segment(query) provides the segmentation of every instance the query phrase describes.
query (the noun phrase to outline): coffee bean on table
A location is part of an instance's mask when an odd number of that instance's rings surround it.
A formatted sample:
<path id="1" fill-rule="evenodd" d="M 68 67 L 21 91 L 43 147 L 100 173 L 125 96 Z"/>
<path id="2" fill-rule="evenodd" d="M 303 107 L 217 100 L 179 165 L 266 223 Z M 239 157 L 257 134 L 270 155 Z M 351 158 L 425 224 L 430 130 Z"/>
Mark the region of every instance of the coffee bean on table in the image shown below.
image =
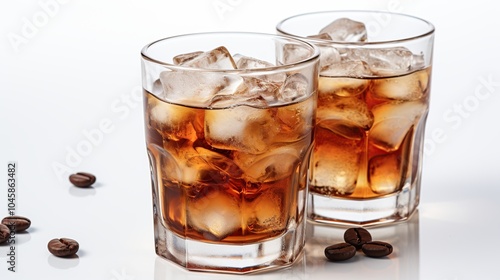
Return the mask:
<path id="1" fill-rule="evenodd" d="M 3 218 L 1 222 L 3 224 L 7 226 L 12 230 L 16 232 L 20 232 L 25 230 L 29 228 L 31 224 L 31 222 L 28 218 L 20 216 L 8 216 L 4 218 Z"/>
<path id="2" fill-rule="evenodd" d="M 74 185 L 78 187 L 88 187 L 95 183 L 96 179 L 96 177 L 92 174 L 84 172 L 78 172 L 78 173 L 70 175 L 69 178 L 70 182 Z"/>
<path id="3" fill-rule="evenodd" d="M 50 240 L 48 244 L 48 248 L 49 252 L 56 256 L 61 257 L 66 257 L 74 255 L 79 250 L 79 246 L 78 242 L 72 239 L 66 238 L 60 238 L 58 239 L 54 239 Z"/>
<path id="4" fill-rule="evenodd" d="M 10 230 L 6 225 L 2 224 L 0 224 L 0 244 L 5 242 L 9 239 L 10 235 Z"/>
<path id="5" fill-rule="evenodd" d="M 356 249 L 353 245 L 346 243 L 339 243 L 327 247 L 324 252 L 326 257 L 330 260 L 333 261 L 343 261 L 347 260 L 351 258 L 355 255 L 357 250 Z"/>
<path id="6" fill-rule="evenodd" d="M 357 250 L 361 249 L 362 245 L 368 242 L 372 241 L 372 237 L 370 233 L 365 229 L 360 227 L 356 228 L 350 228 L 346 230 L 344 234 L 344 241 L 356 247 Z"/>
<path id="7" fill-rule="evenodd" d="M 393 249 L 392 245 L 388 243 L 380 241 L 373 241 L 371 242 L 366 243 L 362 246 L 362 250 L 365 255 L 369 257 L 378 258 L 384 257 L 392 253 Z"/>

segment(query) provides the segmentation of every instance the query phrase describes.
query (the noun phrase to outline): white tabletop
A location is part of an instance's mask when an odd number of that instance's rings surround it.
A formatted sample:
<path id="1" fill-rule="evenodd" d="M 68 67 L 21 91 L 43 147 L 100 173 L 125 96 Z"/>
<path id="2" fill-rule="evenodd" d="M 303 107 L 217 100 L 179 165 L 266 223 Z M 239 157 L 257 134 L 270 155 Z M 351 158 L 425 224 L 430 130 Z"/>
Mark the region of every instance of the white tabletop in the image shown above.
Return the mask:
<path id="1" fill-rule="evenodd" d="M 149 279 L 315 279 L 428 279 L 451 280 L 474 279 L 499 279 L 500 230 L 497 199 L 500 195 L 500 172 L 497 160 L 500 156 L 498 124 L 500 117 L 500 38 L 497 30 L 500 22 L 496 9 L 483 0 L 466 3 L 404 0 L 328 1 L 199 0 L 193 1 L 91 1 L 41 0 L 37 1 L 2 1 L 0 5 L 0 131 L 0 216 L 8 216 L 7 164 L 10 160 L 17 163 L 16 213 L 30 218 L 33 226 L 27 232 L 16 235 L 15 273 L 8 271 L 10 246 L 0 244 L 0 279 L 111 279 L 116 280 Z M 391 242 L 395 252 L 386 259 L 370 259 L 359 254 L 353 259 L 344 263 L 328 263 L 323 256 L 323 247 L 341 240 L 342 229 L 309 226 L 309 238 L 303 259 L 291 268 L 268 273 L 241 276 L 188 272 L 156 256 L 154 252 L 151 194 L 142 118 L 140 50 L 145 44 L 160 38 L 185 33 L 228 30 L 251 31 L 273 33 L 275 24 L 283 18 L 300 13 L 334 9 L 371 9 L 397 11 L 425 18 L 437 27 L 432 85 L 431 112 L 428 119 L 421 202 L 418 213 L 408 222 L 371 230 L 374 238 Z M 60 237 L 76 238 L 81 247 L 77 258 L 63 259 L 52 256 L 45 247 L 50 239 Z M 79 189 L 71 186 L 66 177 L 75 170 L 95 173 L 99 181 L 91 189 Z"/>

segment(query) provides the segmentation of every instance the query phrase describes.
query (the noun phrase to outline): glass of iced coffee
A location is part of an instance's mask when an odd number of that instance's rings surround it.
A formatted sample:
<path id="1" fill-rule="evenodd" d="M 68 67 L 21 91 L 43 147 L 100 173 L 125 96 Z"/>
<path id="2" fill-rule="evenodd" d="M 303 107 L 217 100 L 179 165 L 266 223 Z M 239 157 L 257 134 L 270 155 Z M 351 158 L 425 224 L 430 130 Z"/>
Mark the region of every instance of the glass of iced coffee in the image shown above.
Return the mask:
<path id="1" fill-rule="evenodd" d="M 317 92 L 319 49 L 306 42 L 277 35 L 249 33 L 206 33 L 182 35 L 159 40 L 144 47 L 142 51 L 142 68 L 146 141 L 151 170 L 156 253 L 190 270 L 244 273 L 287 266 L 300 257 L 304 244 L 305 214 L 308 165 L 312 148 Z"/>
<path id="2" fill-rule="evenodd" d="M 283 20 L 277 26 L 278 33 L 307 40 L 320 48 L 320 73 L 318 89 L 318 103 L 315 133 L 315 146 L 312 154 L 307 216 L 314 222 L 330 224 L 372 226 L 407 220 L 419 205 L 425 123 L 429 108 L 429 104 L 434 28 L 432 24 L 422 19 L 406 15 L 386 12 L 360 11 L 329 11 L 298 15 Z"/>

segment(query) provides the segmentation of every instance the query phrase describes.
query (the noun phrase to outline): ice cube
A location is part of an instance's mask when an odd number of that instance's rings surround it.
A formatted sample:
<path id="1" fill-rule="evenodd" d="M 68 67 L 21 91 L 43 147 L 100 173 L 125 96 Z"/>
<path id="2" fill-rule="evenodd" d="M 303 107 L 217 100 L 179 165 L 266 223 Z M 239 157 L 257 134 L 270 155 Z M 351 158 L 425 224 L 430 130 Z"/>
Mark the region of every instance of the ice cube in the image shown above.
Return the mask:
<path id="1" fill-rule="evenodd" d="M 365 134 L 365 130 L 361 128 L 357 125 L 353 123 L 348 120 L 324 120 L 318 125 L 322 128 L 327 129 L 334 133 L 347 139 L 358 140 L 362 139 Z"/>
<path id="2" fill-rule="evenodd" d="M 402 120 L 406 119 L 413 122 L 417 121 L 427 110 L 427 105 L 420 101 L 408 101 L 406 102 L 396 102 L 386 103 L 375 107 L 372 109 L 375 119 L 375 123 L 389 119 L 394 119 L 394 118 Z"/>
<path id="3" fill-rule="evenodd" d="M 359 48 L 355 48 L 347 50 L 344 60 L 361 61 L 366 62 L 373 73 L 379 76 L 398 75 L 403 73 L 407 73 L 411 68 L 414 60 L 412 52 L 404 47 L 395 47 L 393 48 L 377 49 Z"/>
<path id="4" fill-rule="evenodd" d="M 163 87 L 160 79 L 156 79 L 153 84 L 152 91 L 152 93 L 156 95 L 161 96 L 163 95 Z"/>
<path id="5" fill-rule="evenodd" d="M 203 196 L 188 201 L 188 224 L 198 231 L 202 233 L 204 237 L 215 241 L 220 241 L 232 233 L 241 228 L 242 224 L 239 203 L 236 198 L 220 190 L 216 189 L 217 190 L 206 190 Z"/>
<path id="6" fill-rule="evenodd" d="M 379 122 L 374 125 L 370 134 L 370 142 L 375 146 L 381 149 L 388 151 L 393 151 L 398 149 L 404 138 L 413 125 L 412 121 L 404 119 L 389 119 Z"/>
<path id="7" fill-rule="evenodd" d="M 368 172 L 368 180 L 372 191 L 378 194 L 388 194 L 394 192 L 398 190 L 401 184 L 402 178 L 401 157 L 396 153 L 387 154 L 374 157 L 369 161 Z"/>
<path id="8" fill-rule="evenodd" d="M 371 72 L 365 63 L 360 61 L 354 61 L 350 62 L 343 62 L 330 65 L 324 68 L 321 72 L 321 77 L 319 78 L 318 91 L 322 94 L 332 94 L 340 96 L 354 96 L 363 93 L 368 87 L 370 83 L 370 79 L 363 79 L 362 77 L 371 76 Z"/>
<path id="9" fill-rule="evenodd" d="M 169 141 L 165 143 L 164 148 L 160 150 L 160 165 L 162 169 L 162 178 L 169 181 L 189 185 L 220 184 L 226 184 L 232 179 L 238 179 L 242 177 L 242 172 L 238 166 L 230 159 L 223 155 L 199 146 L 195 147 L 195 143 L 185 140 L 179 141 Z"/>
<path id="10" fill-rule="evenodd" d="M 311 56 L 311 51 L 307 49 L 300 45 L 294 44 L 285 44 L 283 47 L 283 63 L 286 64 L 297 63 L 295 62 L 301 61 L 306 59 Z"/>
<path id="11" fill-rule="evenodd" d="M 197 52 L 192 52 L 178 55 L 173 58 L 173 60 L 174 64 L 179 65 L 180 65 L 187 62 L 188 61 L 193 59 L 203 53 L 202 51 L 195 51 Z"/>
<path id="12" fill-rule="evenodd" d="M 423 98 L 426 93 L 427 93 L 429 80 L 429 72 L 426 70 L 422 70 L 408 75 L 391 78 L 381 79 L 374 80 L 372 87 L 373 94 L 380 98 L 386 98 L 390 99 L 407 101 L 408 100 L 417 100 Z"/>
<path id="13" fill-rule="evenodd" d="M 165 102 L 155 98 L 148 98 L 147 110 L 149 113 L 149 125 L 154 128 L 167 140 L 175 140 L 188 139 L 194 142 L 197 138 L 197 131 L 201 131 L 200 126 L 203 122 L 204 115 L 201 111 Z"/>
<path id="14" fill-rule="evenodd" d="M 207 164 L 215 171 L 221 173 L 221 175 L 218 175 L 219 179 L 219 183 L 227 181 L 230 178 L 241 178 L 243 171 L 239 168 L 237 164 L 227 157 L 223 155 L 205 148 L 201 147 L 196 147 L 195 149 L 198 153 L 200 157 L 204 159 Z"/>
<path id="15" fill-rule="evenodd" d="M 264 182 L 275 181 L 289 176 L 295 169 L 294 167 L 300 162 L 301 151 L 300 147 L 288 146 L 284 146 L 271 149 L 268 152 L 258 155 L 240 152 L 235 152 L 234 157 L 234 161 L 240 167 L 251 182 Z"/>
<path id="16" fill-rule="evenodd" d="M 345 42 L 362 42 L 367 40 L 367 34 L 365 26 L 362 22 L 355 21 L 347 18 L 341 18 L 334 21 L 322 29 L 320 30 L 319 34 L 326 33 L 330 36 L 332 41 Z"/>
<path id="17" fill-rule="evenodd" d="M 236 62 L 236 68 L 239 69 L 251 69 L 264 68 L 271 67 L 275 66 L 272 63 L 254 58 L 246 56 L 240 54 L 236 54 L 232 57 Z"/>
<path id="18" fill-rule="evenodd" d="M 310 84 L 305 76 L 299 73 L 295 73 L 287 77 L 285 81 L 277 94 L 277 100 L 284 102 L 289 102 L 302 99 L 313 91 L 309 88 Z"/>
<path id="19" fill-rule="evenodd" d="M 198 55 L 192 59 L 190 59 L 181 64 L 183 66 L 198 68 L 211 69 L 236 69 L 236 66 L 232 57 L 228 50 L 222 46 L 212 50 Z"/>
<path id="20" fill-rule="evenodd" d="M 226 108 L 243 105 L 248 106 L 264 107 L 268 105 L 268 101 L 258 94 L 249 93 L 247 94 L 223 95 L 217 95 L 213 98 L 208 106 L 210 108 Z"/>
<path id="21" fill-rule="evenodd" d="M 413 54 L 411 65 L 411 69 L 413 70 L 417 70 L 421 69 L 425 67 L 425 59 L 423 54 Z"/>
<path id="22" fill-rule="evenodd" d="M 165 180 L 179 183 L 192 184 L 199 181 L 200 174 L 200 170 L 208 170 L 210 167 L 205 160 L 198 156 L 198 153 L 193 148 L 191 142 L 184 140 L 180 141 L 169 141 L 160 154 L 160 165 L 162 169 L 162 178 Z"/>
<path id="23" fill-rule="evenodd" d="M 420 119 L 427 111 L 427 105 L 418 101 L 408 101 L 410 102 L 394 103 L 388 103 L 374 107 L 372 111 L 374 115 L 374 124 L 370 132 L 370 142 L 378 148 L 388 151 L 393 151 L 398 149 L 407 134 L 413 126 L 417 124 Z"/>
<path id="24" fill-rule="evenodd" d="M 321 53 L 320 60 L 320 70 L 333 64 L 339 63 L 341 61 L 341 57 L 339 51 L 335 48 L 330 46 L 318 45 L 319 48 Z"/>
<path id="25" fill-rule="evenodd" d="M 239 75 L 210 72 L 180 71 L 165 71 L 160 74 L 160 79 L 163 86 L 164 98 L 169 101 L 195 106 L 207 106 L 216 95 L 228 95 L 237 94 L 246 90 L 246 86 L 243 79 Z"/>
<path id="26" fill-rule="evenodd" d="M 230 150 L 237 150 L 245 152 L 257 154 L 265 152 L 276 134 L 279 127 L 275 123 L 271 109 L 261 109 L 245 106 L 238 106 L 232 108 L 208 110 L 205 113 L 205 138 L 210 145 L 216 148 Z"/>
<path id="27" fill-rule="evenodd" d="M 374 121 L 373 115 L 368 108 L 365 102 L 357 96 L 351 97 L 341 97 L 330 94 L 324 94 L 320 92 L 318 102 L 317 117 L 317 124 L 321 126 L 322 121 L 338 120 L 358 127 L 366 130 L 370 128 Z"/>
<path id="28" fill-rule="evenodd" d="M 362 61 L 342 61 L 337 63 L 331 64 L 321 69 L 321 76 L 332 77 L 344 77 L 357 78 L 368 77 L 372 76 L 372 72 L 366 62 Z"/>
<path id="29" fill-rule="evenodd" d="M 312 184 L 316 190 L 324 194 L 336 194 L 347 195 L 353 193 L 356 187 L 357 180 L 360 167 L 362 151 L 362 140 L 353 140 L 344 138 L 331 132 L 331 131 L 321 127 L 316 128 L 316 141 L 312 161 L 313 168 L 311 174 L 311 180 Z"/>
<path id="30" fill-rule="evenodd" d="M 345 97 L 354 96 L 361 94 L 369 87 L 370 81 L 365 79 L 351 78 L 339 78 L 322 76 L 319 80 L 318 87 L 318 91 L 322 94 L 329 94 L 336 95 L 341 97 Z"/>
<path id="31" fill-rule="evenodd" d="M 268 190 L 260 194 L 256 199 L 252 201 L 250 206 L 252 210 L 247 222 L 249 230 L 254 233 L 277 232 L 284 229 L 286 225 L 285 217 L 289 217 L 286 209 L 287 203 L 286 203 L 284 194 L 274 189 L 268 189 Z"/>
<path id="32" fill-rule="evenodd" d="M 248 96 L 258 96 L 265 100 L 268 103 L 272 103 L 277 101 L 277 96 L 285 78 L 285 74 L 279 76 L 283 77 L 277 77 L 273 75 L 273 79 L 274 81 L 274 77 L 278 82 L 269 80 L 269 77 L 266 76 L 261 78 L 253 77 L 244 77 L 245 82 L 248 89 Z M 259 104 L 253 104 L 256 106 L 262 106 Z"/>
<path id="33" fill-rule="evenodd" d="M 244 56 L 240 54 L 237 54 L 233 56 L 236 62 L 237 69 L 256 69 L 263 68 L 274 67 L 275 65 L 269 62 L 258 59 L 252 57 Z M 282 73 L 274 73 L 276 74 L 262 75 L 258 77 L 245 76 L 244 79 L 252 84 L 253 84 L 253 80 L 259 80 L 261 84 L 266 83 L 281 83 L 286 79 L 286 74 Z"/>

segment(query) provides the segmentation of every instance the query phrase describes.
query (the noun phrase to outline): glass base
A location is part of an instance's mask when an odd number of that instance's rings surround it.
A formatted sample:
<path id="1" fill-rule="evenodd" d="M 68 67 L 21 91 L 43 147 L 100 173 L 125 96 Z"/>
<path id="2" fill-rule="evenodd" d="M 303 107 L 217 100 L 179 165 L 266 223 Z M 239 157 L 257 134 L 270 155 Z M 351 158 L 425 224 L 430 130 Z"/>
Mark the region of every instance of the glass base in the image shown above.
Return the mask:
<path id="1" fill-rule="evenodd" d="M 325 196 L 320 194 L 309 192 L 308 203 L 308 218 L 311 222 L 349 227 L 350 226 L 360 226 L 367 227 L 388 224 L 408 220 L 417 207 L 419 202 L 419 180 L 416 180 L 411 186 L 408 182 L 399 192 L 381 197 L 372 199 L 347 199 L 340 197 Z"/>
<path id="2" fill-rule="evenodd" d="M 224 273 L 242 274 L 266 270 L 273 270 L 291 266 L 294 262 L 302 257 L 302 251 L 304 247 L 305 225 L 304 220 L 301 226 L 295 231 L 290 231 L 276 238 L 254 243 L 237 245 L 235 244 L 218 244 L 202 242 L 191 239 L 187 239 L 180 236 L 165 228 L 160 224 L 155 224 L 155 232 L 156 236 L 155 241 L 157 255 L 165 258 L 189 270 L 200 271 L 208 271 Z"/>

